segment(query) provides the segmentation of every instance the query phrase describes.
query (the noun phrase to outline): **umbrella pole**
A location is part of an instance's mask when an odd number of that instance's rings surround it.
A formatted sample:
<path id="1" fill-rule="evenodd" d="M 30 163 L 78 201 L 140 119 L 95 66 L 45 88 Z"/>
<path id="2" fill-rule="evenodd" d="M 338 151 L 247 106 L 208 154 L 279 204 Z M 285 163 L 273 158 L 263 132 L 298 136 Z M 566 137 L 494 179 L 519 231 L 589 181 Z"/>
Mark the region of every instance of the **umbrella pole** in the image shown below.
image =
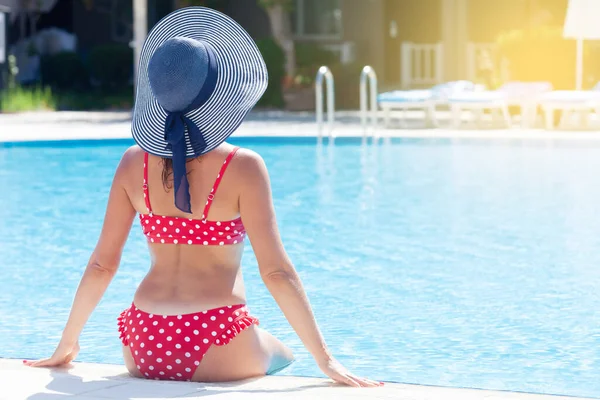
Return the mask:
<path id="1" fill-rule="evenodd" d="M 133 84 L 134 82 L 134 89 L 137 84 L 138 67 L 139 65 L 141 50 L 147 34 L 147 0 L 133 0 L 133 24 L 134 28 L 133 37 L 133 41 L 129 44 L 134 50 L 134 69 L 133 73 L 134 77 Z"/>
<path id="2" fill-rule="evenodd" d="M 576 75 L 576 90 L 582 90 L 583 70 L 583 39 L 579 37 L 576 42 L 577 44 Z"/>

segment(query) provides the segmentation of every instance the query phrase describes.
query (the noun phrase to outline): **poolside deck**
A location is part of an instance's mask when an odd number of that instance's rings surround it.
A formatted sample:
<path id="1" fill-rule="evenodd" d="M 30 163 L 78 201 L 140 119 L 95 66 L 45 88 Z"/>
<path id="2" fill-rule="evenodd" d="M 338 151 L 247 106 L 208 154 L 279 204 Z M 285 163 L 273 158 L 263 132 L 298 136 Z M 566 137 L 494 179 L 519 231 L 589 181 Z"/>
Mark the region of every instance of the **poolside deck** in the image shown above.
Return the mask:
<path id="1" fill-rule="evenodd" d="M 0 400 L 42 400 L 77 399 L 85 400 L 100 399 L 144 399 L 201 398 L 207 396 L 215 399 L 240 400 L 247 399 L 276 400 L 307 399 L 347 399 L 351 400 L 368 399 L 439 400 L 562 400 L 573 399 L 565 397 L 467 389 L 424 386 L 388 383 L 384 387 L 365 389 L 352 388 L 336 385 L 325 379 L 280 376 L 268 377 L 246 381 L 218 384 L 148 381 L 128 377 L 124 366 L 114 365 L 76 363 L 68 368 L 56 369 L 36 369 L 23 366 L 20 360 L 12 360 L 0 359 L 0 370 L 2 386 L 0 393 Z"/>
<path id="2" fill-rule="evenodd" d="M 33 112 L 16 114 L 0 114 L 0 142 L 52 140 L 121 139 L 131 139 L 131 113 L 127 112 Z M 441 128 L 437 129 L 423 129 L 418 126 L 422 123 L 422 116 L 417 112 L 409 122 L 409 128 L 403 129 L 385 129 L 381 128 L 377 130 L 377 135 L 383 137 L 446 139 L 486 139 L 569 140 L 600 141 L 600 130 L 580 130 L 574 131 L 512 128 L 514 129 L 479 129 L 474 125 L 467 123 L 460 129 Z M 249 114 L 245 121 L 233 135 L 240 137 L 313 137 L 317 135 L 314 113 L 308 112 L 293 113 L 281 111 L 258 111 Z M 363 133 L 358 112 L 341 111 L 336 114 L 335 136 L 360 137 Z M 445 120 L 443 114 L 439 120 Z"/>

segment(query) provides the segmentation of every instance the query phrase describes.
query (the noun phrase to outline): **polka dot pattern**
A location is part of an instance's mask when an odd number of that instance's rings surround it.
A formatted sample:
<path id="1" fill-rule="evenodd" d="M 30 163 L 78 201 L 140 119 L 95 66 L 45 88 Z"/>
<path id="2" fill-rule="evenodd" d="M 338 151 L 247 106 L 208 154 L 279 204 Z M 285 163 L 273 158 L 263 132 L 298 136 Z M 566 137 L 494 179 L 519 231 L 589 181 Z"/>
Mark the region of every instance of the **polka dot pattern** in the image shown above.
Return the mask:
<path id="1" fill-rule="evenodd" d="M 250 316 L 246 306 L 242 304 L 203 311 L 198 313 L 179 315 L 165 315 L 160 321 L 158 327 L 148 320 L 150 315 L 138 309 L 132 303 L 132 307 L 122 312 L 118 318 L 118 328 L 123 345 L 129 347 L 138 369 L 144 376 L 150 379 L 173 380 L 191 380 L 196 368 L 212 344 L 222 346 L 227 344 L 244 329 L 259 322 L 257 318 Z M 135 336 L 131 337 L 132 326 L 148 327 L 147 331 L 138 332 Z M 233 317 L 233 322 L 227 320 Z M 206 328 L 201 327 L 206 324 Z"/>
<path id="2" fill-rule="evenodd" d="M 203 212 L 202 219 L 189 219 L 185 218 L 155 215 L 152 211 L 148 186 L 148 152 L 144 156 L 144 171 L 143 192 L 148 214 L 140 214 L 140 220 L 143 232 L 150 243 L 200 245 L 229 245 L 242 243 L 246 235 L 244 226 L 240 217 L 229 221 L 207 221 L 209 211 L 220 183 L 227 167 L 239 148 L 236 147 L 228 156 L 224 162 L 209 195 Z"/>

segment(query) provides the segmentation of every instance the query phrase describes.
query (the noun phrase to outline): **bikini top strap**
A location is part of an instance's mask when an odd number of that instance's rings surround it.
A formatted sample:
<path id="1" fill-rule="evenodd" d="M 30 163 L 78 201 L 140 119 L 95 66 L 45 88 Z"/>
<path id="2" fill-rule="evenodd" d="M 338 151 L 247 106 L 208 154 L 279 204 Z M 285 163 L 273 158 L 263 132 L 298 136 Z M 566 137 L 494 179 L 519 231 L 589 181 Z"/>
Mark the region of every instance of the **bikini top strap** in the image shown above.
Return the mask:
<path id="1" fill-rule="evenodd" d="M 152 213 L 152 212 L 149 195 L 148 182 L 148 154 L 146 151 L 144 154 L 143 182 L 143 190 L 144 198 L 148 213 Z"/>
<path id="2" fill-rule="evenodd" d="M 239 148 L 240 147 L 235 147 L 229 154 L 225 160 L 221 168 L 209 195 L 203 212 L 202 219 L 207 221 L 209 211 L 212 204 L 213 200 L 223 176 L 230 162 L 235 155 Z"/>

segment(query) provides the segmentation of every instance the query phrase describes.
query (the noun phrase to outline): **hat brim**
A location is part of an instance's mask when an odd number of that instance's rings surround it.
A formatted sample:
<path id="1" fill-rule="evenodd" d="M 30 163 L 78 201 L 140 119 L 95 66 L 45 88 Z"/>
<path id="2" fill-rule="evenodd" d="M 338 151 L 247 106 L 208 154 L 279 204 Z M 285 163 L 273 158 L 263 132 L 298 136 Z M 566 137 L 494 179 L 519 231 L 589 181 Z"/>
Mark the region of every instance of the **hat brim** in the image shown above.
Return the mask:
<path id="1" fill-rule="evenodd" d="M 141 51 L 139 64 L 135 103 L 132 119 L 132 134 L 134 139 L 141 148 L 151 154 L 169 159 L 173 155 L 164 139 L 164 127 L 167 113 L 158 103 L 151 91 L 147 73 L 149 60 L 156 49 L 167 40 L 174 37 L 185 37 L 203 41 L 209 44 L 216 55 L 218 68 L 218 78 L 215 90 L 207 102 L 199 108 L 186 114 L 198 127 L 203 136 L 207 146 L 200 154 L 193 151 L 186 133 L 186 157 L 195 157 L 214 149 L 222 143 L 239 127 L 247 113 L 251 110 L 262 96 L 268 85 L 268 75 L 266 66 L 261 54 L 252 38 L 239 24 L 229 17 L 217 11 L 203 7 L 188 7 L 173 12 L 165 17 L 155 25 L 148 35 Z"/>

